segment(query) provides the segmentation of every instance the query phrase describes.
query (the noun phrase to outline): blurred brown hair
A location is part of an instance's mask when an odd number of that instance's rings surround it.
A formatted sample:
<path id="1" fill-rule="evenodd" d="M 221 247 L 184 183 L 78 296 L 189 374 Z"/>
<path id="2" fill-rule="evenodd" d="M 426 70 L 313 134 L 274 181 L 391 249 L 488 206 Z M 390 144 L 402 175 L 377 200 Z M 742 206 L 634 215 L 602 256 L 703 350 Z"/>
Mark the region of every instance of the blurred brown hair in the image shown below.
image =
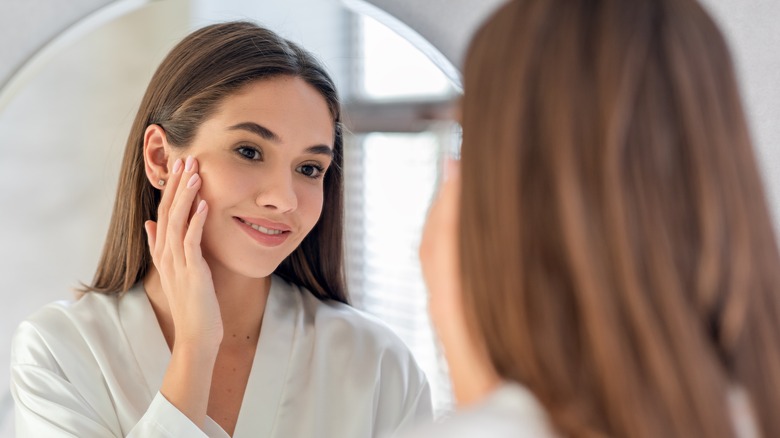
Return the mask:
<path id="1" fill-rule="evenodd" d="M 332 164 L 325 176 L 323 210 L 319 221 L 294 252 L 274 272 L 294 284 L 306 287 L 318 298 L 348 302 L 343 265 L 343 145 L 340 102 L 332 79 L 312 55 L 293 43 L 268 30 L 249 22 L 230 22 L 207 26 L 192 33 L 175 46 L 158 68 L 149 85 L 129 134 L 121 170 L 113 214 L 102 256 L 93 282 L 84 291 L 108 293 L 125 291 L 144 277 L 152 262 L 143 226 L 146 220 L 155 220 L 161 193 L 146 179 L 142 152 L 144 132 L 149 125 L 158 123 L 165 131 L 170 144 L 180 147 L 187 147 L 201 124 L 212 115 L 221 101 L 251 82 L 281 76 L 295 76 L 304 80 L 321 94 L 328 105 L 334 122 L 334 155 Z"/>
<path id="2" fill-rule="evenodd" d="M 525 384 L 545 406 L 558 430 L 568 437 L 735 437 L 729 399 L 735 388 L 744 388 L 764 437 L 780 437 L 780 320 L 780 258 L 728 50 L 717 27 L 698 3 L 691 0 L 526 0 L 507 3 L 476 35 L 469 52 L 464 73 L 461 228 L 460 237 L 464 300 L 470 323 L 484 339 L 493 365 L 502 377 Z"/>

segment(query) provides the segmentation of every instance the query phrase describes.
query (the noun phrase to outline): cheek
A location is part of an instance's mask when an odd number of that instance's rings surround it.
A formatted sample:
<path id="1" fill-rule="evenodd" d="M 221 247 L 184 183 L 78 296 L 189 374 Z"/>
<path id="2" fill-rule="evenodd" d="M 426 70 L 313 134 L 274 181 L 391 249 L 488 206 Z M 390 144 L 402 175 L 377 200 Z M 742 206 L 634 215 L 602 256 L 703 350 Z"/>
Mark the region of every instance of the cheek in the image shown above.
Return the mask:
<path id="1" fill-rule="evenodd" d="M 302 185 L 296 189 L 296 194 L 298 198 L 298 207 L 301 223 L 307 227 L 309 231 L 311 230 L 320 218 L 323 206 L 323 186 L 308 185 Z"/>
<path id="2" fill-rule="evenodd" d="M 200 189 L 198 193 L 199 197 L 206 200 L 210 207 L 216 207 L 220 204 L 225 204 L 232 200 L 246 195 L 246 191 L 252 188 L 246 183 L 247 177 L 237 172 L 225 170 L 221 171 L 217 168 L 209 168 L 208 171 L 201 172 L 202 181 Z"/>

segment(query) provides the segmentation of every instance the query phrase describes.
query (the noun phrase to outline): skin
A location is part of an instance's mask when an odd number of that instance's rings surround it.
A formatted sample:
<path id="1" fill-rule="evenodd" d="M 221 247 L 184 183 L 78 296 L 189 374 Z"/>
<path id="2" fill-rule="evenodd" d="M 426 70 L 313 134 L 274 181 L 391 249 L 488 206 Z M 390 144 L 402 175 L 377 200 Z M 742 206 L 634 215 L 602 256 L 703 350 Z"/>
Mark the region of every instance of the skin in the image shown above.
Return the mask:
<path id="1" fill-rule="evenodd" d="M 164 130 L 155 124 L 146 129 L 144 144 L 144 156 L 147 176 L 153 185 L 165 179 L 157 222 L 147 221 L 146 227 L 154 265 L 144 280 L 144 285 L 172 354 L 160 393 L 201 428 L 208 414 L 229 434 L 233 434 L 255 352 L 270 286 L 270 276 L 283 259 L 293 251 L 316 224 L 323 207 L 323 176 L 331 162 L 333 146 L 333 122 L 325 99 L 301 78 L 281 77 L 251 83 L 222 101 L 215 114 L 200 126 L 192 143 L 186 147 L 172 147 L 167 141 Z M 239 221 L 238 217 L 256 222 L 264 221 L 267 228 L 283 229 L 286 237 L 282 243 L 272 245 L 251 236 L 259 234 Z M 256 129 L 253 124 L 261 126 L 270 132 Z"/>
<path id="2" fill-rule="evenodd" d="M 443 347 L 445 357 L 448 363 L 453 390 L 458 406 L 463 407 L 479 402 L 500 384 L 500 379 L 494 370 L 480 341 L 478 335 L 469 330 L 462 300 L 462 289 L 459 266 L 458 227 L 458 215 L 460 199 L 460 167 L 457 161 L 447 161 L 444 180 L 431 206 L 424 228 L 419 252 L 423 275 L 429 294 L 429 312 L 432 322 Z"/>

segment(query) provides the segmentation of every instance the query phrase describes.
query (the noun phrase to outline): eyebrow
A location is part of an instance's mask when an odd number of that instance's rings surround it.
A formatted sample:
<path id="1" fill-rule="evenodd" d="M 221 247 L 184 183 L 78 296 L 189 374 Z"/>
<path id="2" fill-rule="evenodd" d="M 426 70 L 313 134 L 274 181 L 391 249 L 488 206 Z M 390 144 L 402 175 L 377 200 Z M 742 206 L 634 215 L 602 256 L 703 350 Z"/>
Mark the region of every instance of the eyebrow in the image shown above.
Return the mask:
<path id="1" fill-rule="evenodd" d="M 281 138 L 276 134 L 272 131 L 256 123 L 252 122 L 243 122 L 232 126 L 227 129 L 232 130 L 242 130 L 247 131 L 256 135 L 266 140 L 276 142 L 276 143 L 281 142 Z"/>
<path id="2" fill-rule="evenodd" d="M 242 122 L 227 128 L 230 130 L 243 130 L 254 134 L 266 140 L 276 143 L 281 142 L 281 138 L 275 133 L 269 129 L 263 126 L 253 122 Z M 308 148 L 304 152 L 308 154 L 316 154 L 325 155 L 332 159 L 334 155 L 332 147 L 324 145 L 316 145 Z"/>

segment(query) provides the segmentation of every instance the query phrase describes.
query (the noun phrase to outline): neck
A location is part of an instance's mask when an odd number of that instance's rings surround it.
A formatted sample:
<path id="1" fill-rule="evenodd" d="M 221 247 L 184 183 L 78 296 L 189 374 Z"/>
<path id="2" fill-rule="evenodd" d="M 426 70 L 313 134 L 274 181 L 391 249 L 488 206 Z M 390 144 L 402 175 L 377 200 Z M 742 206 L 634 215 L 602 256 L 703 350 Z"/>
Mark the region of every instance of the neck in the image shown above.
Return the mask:
<path id="1" fill-rule="evenodd" d="M 210 263 L 212 277 L 223 323 L 224 335 L 222 346 L 228 347 L 234 344 L 244 346 L 248 339 L 257 341 L 268 297 L 270 290 L 271 280 L 270 276 L 263 278 L 250 278 L 239 275 Z M 162 287 L 160 275 L 153 265 L 143 281 L 144 286 L 168 345 L 172 349 L 174 337 L 174 325 L 168 301 Z"/>

